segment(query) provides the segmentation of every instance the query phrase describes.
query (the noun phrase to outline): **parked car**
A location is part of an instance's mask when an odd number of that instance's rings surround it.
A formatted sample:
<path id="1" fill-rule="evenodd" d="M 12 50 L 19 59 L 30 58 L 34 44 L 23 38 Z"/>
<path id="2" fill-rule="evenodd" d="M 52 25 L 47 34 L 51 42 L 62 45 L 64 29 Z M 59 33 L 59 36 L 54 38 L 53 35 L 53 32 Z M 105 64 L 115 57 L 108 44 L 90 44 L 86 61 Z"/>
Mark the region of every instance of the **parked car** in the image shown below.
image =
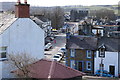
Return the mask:
<path id="1" fill-rule="evenodd" d="M 54 55 L 52 59 L 55 61 L 59 61 L 63 58 L 59 55 Z"/>
<path id="2" fill-rule="evenodd" d="M 59 34 L 59 31 L 58 30 L 54 30 L 50 33 L 52 34 L 56 34 L 55 35 Z"/>
<path id="3" fill-rule="evenodd" d="M 63 53 L 59 52 L 55 55 L 61 55 L 59 56 L 63 57 Z"/>
<path id="4" fill-rule="evenodd" d="M 66 48 L 60 48 L 58 51 L 62 53 L 65 53 L 66 52 Z"/>
<path id="5" fill-rule="evenodd" d="M 54 37 L 51 37 L 49 38 L 51 42 L 52 41 L 54 40 Z"/>
<path id="6" fill-rule="evenodd" d="M 51 33 L 51 35 L 47 37 L 51 37 L 56 38 L 55 34 Z"/>
<path id="7" fill-rule="evenodd" d="M 102 76 L 105 77 L 113 77 L 113 75 L 111 74 L 109 74 L 109 72 L 105 70 L 102 71 Z M 95 74 L 96 76 L 100 76 L 101 74 L 101 70 L 97 70 Z"/>
<path id="8" fill-rule="evenodd" d="M 48 50 L 52 48 L 52 44 L 51 43 L 47 43 L 45 46 L 45 50 Z"/>

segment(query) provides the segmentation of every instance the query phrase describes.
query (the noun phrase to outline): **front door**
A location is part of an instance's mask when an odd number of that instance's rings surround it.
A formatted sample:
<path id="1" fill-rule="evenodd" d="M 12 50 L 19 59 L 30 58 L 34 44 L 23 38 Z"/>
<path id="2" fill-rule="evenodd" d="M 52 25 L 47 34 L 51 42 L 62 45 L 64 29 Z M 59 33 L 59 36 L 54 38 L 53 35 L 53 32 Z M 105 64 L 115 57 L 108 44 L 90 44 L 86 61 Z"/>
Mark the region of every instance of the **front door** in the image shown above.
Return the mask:
<path id="1" fill-rule="evenodd" d="M 82 67 L 83 63 L 82 62 L 78 62 L 78 70 L 81 71 L 82 71 L 83 65 Z"/>
<path id="2" fill-rule="evenodd" d="M 110 74 L 115 75 L 115 66 L 109 66 L 109 70 Z"/>

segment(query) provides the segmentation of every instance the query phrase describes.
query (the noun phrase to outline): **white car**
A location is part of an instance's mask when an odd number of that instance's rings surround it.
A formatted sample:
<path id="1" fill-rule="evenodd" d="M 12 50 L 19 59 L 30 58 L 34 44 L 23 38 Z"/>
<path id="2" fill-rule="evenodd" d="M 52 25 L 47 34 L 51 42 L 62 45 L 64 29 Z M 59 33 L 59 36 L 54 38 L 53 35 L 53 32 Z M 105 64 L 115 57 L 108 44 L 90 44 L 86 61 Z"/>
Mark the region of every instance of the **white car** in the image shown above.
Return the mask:
<path id="1" fill-rule="evenodd" d="M 53 41 L 54 39 L 54 37 L 50 37 L 50 41 Z"/>
<path id="2" fill-rule="evenodd" d="M 58 30 L 54 30 L 52 31 L 51 32 L 51 33 L 56 35 L 60 33 L 59 32 Z"/>
<path id="3" fill-rule="evenodd" d="M 62 53 L 66 52 L 66 49 L 64 48 L 60 48 L 58 51 Z"/>
<path id="4" fill-rule="evenodd" d="M 48 50 L 52 48 L 52 44 L 50 43 L 49 43 L 45 45 L 45 50 Z"/>
<path id="5" fill-rule="evenodd" d="M 55 61 L 60 61 L 62 57 L 59 55 L 54 55 L 52 59 Z"/>
<path id="6" fill-rule="evenodd" d="M 55 55 L 58 55 L 62 57 L 63 57 L 63 53 L 59 52 Z"/>

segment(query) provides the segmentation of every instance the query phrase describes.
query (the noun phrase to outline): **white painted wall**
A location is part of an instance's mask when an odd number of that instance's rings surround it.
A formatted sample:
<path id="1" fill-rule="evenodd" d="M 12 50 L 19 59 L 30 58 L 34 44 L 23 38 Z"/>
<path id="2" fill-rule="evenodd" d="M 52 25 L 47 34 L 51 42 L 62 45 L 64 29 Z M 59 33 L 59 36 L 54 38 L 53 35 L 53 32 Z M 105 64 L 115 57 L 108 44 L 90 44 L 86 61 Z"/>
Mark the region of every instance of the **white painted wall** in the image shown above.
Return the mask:
<path id="1" fill-rule="evenodd" d="M 118 76 L 118 52 L 107 52 L 106 50 L 105 55 L 105 57 L 103 61 L 104 66 L 104 70 L 107 70 L 109 73 L 109 67 L 110 65 L 115 66 L 115 76 Z M 96 53 L 96 56 L 94 64 L 94 71 L 95 71 L 99 69 L 99 65 L 101 62 L 101 58 L 98 57 L 98 50 Z M 94 72 L 94 73 L 95 73 L 96 72 Z"/>
<path id="2" fill-rule="evenodd" d="M 78 25 L 78 23 L 74 23 L 73 22 L 74 26 L 70 27 L 71 32 L 74 33 L 78 32 L 79 23 Z"/>
<path id="3" fill-rule="evenodd" d="M 97 29 L 92 29 L 92 31 L 96 36 L 97 32 Z M 100 35 L 103 36 L 103 30 L 100 30 L 99 28 L 98 32 L 102 34 Z"/>
<path id="4" fill-rule="evenodd" d="M 0 36 L 2 39 L 2 43 L 0 43 L 0 47 L 3 46 L 7 46 L 8 48 L 7 50 L 8 54 L 11 53 L 23 53 L 25 52 L 29 54 L 27 55 L 33 56 L 31 57 L 39 59 L 44 58 L 44 31 L 36 24 L 30 19 L 28 18 L 20 18 L 18 19 L 7 29 L 3 32 L 4 33 L 0 35 Z M 1 64 L 0 63 L 0 67 L 2 63 L 3 68 L 2 69 L 3 71 L 2 72 L 7 72 L 8 70 L 6 69 L 4 69 L 7 64 L 4 65 L 4 60 L 3 62 L 0 62 Z M 10 77 L 9 75 L 5 75 L 9 73 L 4 73 L 3 76 L 6 77 Z M 7 70 L 7 71 L 5 71 L 3 70 Z"/>
<path id="5" fill-rule="evenodd" d="M 2 79 L 2 62 L 0 62 L 0 80 Z M 2 37 L 0 35 L 0 44 L 2 44 Z M 0 56 L 1 56 L 1 55 L 0 54 Z"/>

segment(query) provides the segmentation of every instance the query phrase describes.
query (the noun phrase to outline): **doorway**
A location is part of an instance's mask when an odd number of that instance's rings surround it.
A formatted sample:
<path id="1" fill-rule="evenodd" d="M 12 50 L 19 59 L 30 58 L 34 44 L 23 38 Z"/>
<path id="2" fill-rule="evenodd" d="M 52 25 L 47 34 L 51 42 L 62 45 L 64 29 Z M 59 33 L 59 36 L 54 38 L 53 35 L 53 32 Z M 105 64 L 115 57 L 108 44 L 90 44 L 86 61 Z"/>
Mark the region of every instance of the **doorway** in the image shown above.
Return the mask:
<path id="1" fill-rule="evenodd" d="M 115 66 L 111 66 L 110 64 L 109 69 L 109 73 L 113 75 L 115 75 Z"/>
<path id="2" fill-rule="evenodd" d="M 83 71 L 83 62 L 78 62 L 78 69 L 79 71 Z"/>

